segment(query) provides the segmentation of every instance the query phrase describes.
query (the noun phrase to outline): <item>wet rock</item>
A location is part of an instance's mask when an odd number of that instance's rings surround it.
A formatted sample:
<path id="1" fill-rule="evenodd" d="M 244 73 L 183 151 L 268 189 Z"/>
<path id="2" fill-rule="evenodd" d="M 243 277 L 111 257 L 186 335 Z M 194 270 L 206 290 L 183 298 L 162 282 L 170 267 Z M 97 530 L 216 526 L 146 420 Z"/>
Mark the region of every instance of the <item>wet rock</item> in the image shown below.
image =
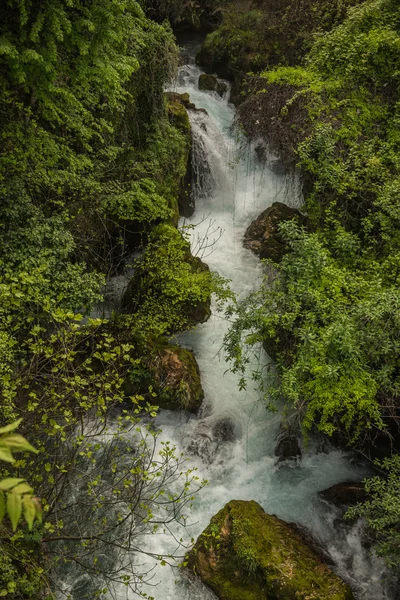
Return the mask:
<path id="1" fill-rule="evenodd" d="M 184 452 L 189 455 L 198 457 L 205 463 L 212 464 L 218 445 L 213 438 L 212 431 L 210 428 L 209 423 L 205 422 L 200 422 L 192 432 L 189 439 L 184 442 Z"/>
<path id="2" fill-rule="evenodd" d="M 319 492 L 320 497 L 334 505 L 341 508 L 355 505 L 360 502 L 363 502 L 368 499 L 368 495 L 365 489 L 365 484 L 362 482 L 348 481 L 336 484 L 325 490 Z"/>
<path id="3" fill-rule="evenodd" d="M 166 346 L 158 349 L 156 354 L 149 363 L 148 367 L 154 379 L 156 389 L 157 397 L 155 401 L 161 408 L 172 410 L 179 409 L 183 409 L 191 412 L 195 412 L 199 409 L 204 398 L 204 393 L 202 388 L 199 368 L 196 360 L 191 350 L 175 346 Z"/>
<path id="4" fill-rule="evenodd" d="M 218 84 L 218 78 L 213 75 L 211 75 L 204 73 L 199 76 L 198 86 L 200 90 L 215 91 Z"/>
<path id="5" fill-rule="evenodd" d="M 279 224 L 288 220 L 297 219 L 300 224 L 305 224 L 305 217 L 297 209 L 291 208 L 280 202 L 275 202 L 268 208 L 256 219 L 249 226 L 245 233 L 243 245 L 252 251 L 263 259 L 270 259 L 276 263 L 281 261 L 286 250 L 284 241 L 279 231 Z"/>
<path id="6" fill-rule="evenodd" d="M 176 102 L 182 105 L 187 109 L 194 109 L 196 108 L 194 104 L 190 101 L 190 97 L 189 93 L 185 93 L 181 94 L 176 92 L 169 91 L 171 92 L 166 92 L 166 96 L 168 101 L 172 103 Z"/>
<path id="7" fill-rule="evenodd" d="M 340 600 L 354 600 L 353 595 L 349 587 L 305 544 L 300 535 L 279 519 L 266 513 L 256 502 L 239 501 L 233 500 L 211 519 L 210 524 L 197 540 L 195 546 L 188 556 L 188 567 L 202 579 L 215 593 L 220 600 L 287 600 L 291 599 Z"/>
<path id="8" fill-rule="evenodd" d="M 228 418 L 223 418 L 212 424 L 212 419 L 206 417 L 203 421 L 198 421 L 184 445 L 185 453 L 200 457 L 202 461 L 211 464 L 216 456 L 221 445 L 227 443 L 235 441 L 236 437 L 234 422 Z"/>
<path id="9" fill-rule="evenodd" d="M 220 419 L 214 426 L 212 432 L 213 430 L 213 437 L 218 440 L 222 442 L 231 442 L 236 439 L 235 428 L 234 424 L 229 418 Z"/>
<path id="10" fill-rule="evenodd" d="M 301 450 L 298 437 L 292 428 L 282 425 L 278 434 L 278 442 L 274 453 L 278 458 L 278 462 L 288 460 L 295 459 L 302 456 Z"/>
<path id="11" fill-rule="evenodd" d="M 222 98 L 228 89 L 227 82 L 219 81 L 216 76 L 204 73 L 199 76 L 198 86 L 200 90 L 214 91 L 218 93 Z"/>

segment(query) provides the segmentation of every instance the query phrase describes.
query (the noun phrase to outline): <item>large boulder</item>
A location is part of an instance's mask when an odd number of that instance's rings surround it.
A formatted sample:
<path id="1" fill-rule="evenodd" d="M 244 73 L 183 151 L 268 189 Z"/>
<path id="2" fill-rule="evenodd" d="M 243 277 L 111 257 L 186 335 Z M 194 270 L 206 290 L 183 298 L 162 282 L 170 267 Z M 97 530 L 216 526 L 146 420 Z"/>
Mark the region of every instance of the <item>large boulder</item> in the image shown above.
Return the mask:
<path id="1" fill-rule="evenodd" d="M 251 223 L 245 233 L 243 245 L 252 251 L 263 259 L 270 259 L 277 264 L 281 261 L 286 250 L 285 243 L 279 231 L 279 223 L 286 221 L 296 219 L 303 225 L 305 222 L 305 217 L 296 209 L 288 206 L 280 202 L 274 202 L 271 207 L 267 208 L 260 216 Z"/>
<path id="2" fill-rule="evenodd" d="M 162 408 L 173 410 L 176 409 L 183 409 L 191 412 L 195 412 L 199 409 L 204 398 L 204 393 L 202 388 L 199 368 L 196 360 L 193 354 L 190 350 L 175 346 L 167 346 L 158 349 L 157 353 L 151 359 L 149 365 L 149 369 L 153 376 L 156 387 L 157 397 L 156 403 Z"/>
<path id="3" fill-rule="evenodd" d="M 202 579 L 215 593 L 220 600 L 353 600 L 353 595 L 348 585 L 341 580 L 302 540 L 288 525 L 279 519 L 264 512 L 261 506 L 253 501 L 239 501 L 233 500 L 211 519 L 210 524 L 200 536 L 188 557 L 188 567 Z"/>
<path id="4" fill-rule="evenodd" d="M 127 287 L 120 304 L 120 313 L 135 315 L 135 325 L 150 334 L 161 335 L 170 335 L 193 327 L 197 324 L 205 322 L 211 316 L 211 294 L 213 290 L 213 277 L 208 266 L 198 257 L 191 254 L 189 242 L 171 225 L 164 223 L 154 229 L 141 260 L 137 262 L 134 274 Z"/>
<path id="5" fill-rule="evenodd" d="M 200 90 L 204 90 L 213 91 L 215 90 L 218 83 L 218 78 L 213 75 L 204 73 L 199 76 L 198 86 Z"/>
<path id="6" fill-rule="evenodd" d="M 226 83 L 218 80 L 216 76 L 209 74 L 204 73 L 199 76 L 198 86 L 200 90 L 212 91 L 216 91 L 221 97 L 225 94 L 228 88 Z"/>
<path id="7" fill-rule="evenodd" d="M 198 412 L 204 398 L 199 367 L 195 357 L 191 350 L 168 344 L 165 339 L 146 339 L 146 348 L 142 347 L 136 357 L 137 359 L 124 378 L 124 394 L 126 398 L 133 396 L 141 396 L 145 402 L 169 410 L 183 410 L 191 412 Z"/>

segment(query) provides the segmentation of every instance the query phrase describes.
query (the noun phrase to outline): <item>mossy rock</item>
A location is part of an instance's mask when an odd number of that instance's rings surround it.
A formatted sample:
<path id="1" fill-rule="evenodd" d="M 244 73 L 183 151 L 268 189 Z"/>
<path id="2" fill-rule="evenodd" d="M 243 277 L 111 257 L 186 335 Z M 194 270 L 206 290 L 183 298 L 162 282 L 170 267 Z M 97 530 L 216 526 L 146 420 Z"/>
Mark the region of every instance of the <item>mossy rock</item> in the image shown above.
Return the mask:
<path id="1" fill-rule="evenodd" d="M 195 105 L 191 102 L 189 93 L 185 93 L 181 94 L 176 92 L 166 92 L 165 94 L 167 101 L 167 107 L 170 113 L 174 114 L 176 112 L 182 114 L 182 106 L 186 109 L 194 109 Z M 187 123 L 189 128 L 191 127 L 188 120 L 184 122 Z"/>
<path id="2" fill-rule="evenodd" d="M 204 73 L 199 76 L 198 86 L 200 90 L 205 90 L 212 91 L 216 90 L 216 89 L 218 82 L 218 78 L 213 75 L 212 75 Z"/>
<path id="3" fill-rule="evenodd" d="M 135 272 L 121 300 L 120 313 L 136 316 L 136 326 L 155 336 L 170 335 L 191 328 L 206 321 L 211 316 L 211 296 L 213 289 L 213 277 L 208 266 L 199 258 L 191 255 L 190 244 L 175 228 L 168 224 L 161 224 L 153 230 L 148 246 L 137 264 Z"/>
<path id="4" fill-rule="evenodd" d="M 288 206 L 280 202 L 275 202 L 250 224 L 245 233 L 243 245 L 252 251 L 263 259 L 269 259 L 277 263 L 281 261 L 287 249 L 284 241 L 279 231 L 279 225 L 283 222 L 295 219 L 301 224 L 305 224 L 306 220 L 304 216 L 296 209 Z"/>
<path id="5" fill-rule="evenodd" d="M 171 410 L 182 409 L 192 412 L 197 412 L 204 398 L 204 392 L 202 388 L 199 368 L 192 351 L 176 346 L 165 346 L 157 350 L 156 356 L 153 356 L 149 363 L 149 369 L 153 376 L 157 392 L 157 404 L 162 408 Z"/>
<path id="6" fill-rule="evenodd" d="M 220 600 L 354 600 L 351 590 L 302 540 L 288 525 L 276 517 L 265 513 L 261 506 L 253 501 L 239 501 L 233 500 L 211 519 L 210 524 L 200 536 L 188 557 L 188 567 L 196 574 L 213 590 Z"/>

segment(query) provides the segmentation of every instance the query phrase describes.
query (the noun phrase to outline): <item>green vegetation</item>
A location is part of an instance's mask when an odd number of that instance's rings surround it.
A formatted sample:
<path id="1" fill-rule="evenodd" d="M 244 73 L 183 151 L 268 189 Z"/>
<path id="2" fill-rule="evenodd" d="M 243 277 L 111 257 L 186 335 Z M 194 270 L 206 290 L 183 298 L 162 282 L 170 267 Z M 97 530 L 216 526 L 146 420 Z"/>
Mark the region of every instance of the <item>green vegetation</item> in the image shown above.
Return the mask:
<path id="1" fill-rule="evenodd" d="M 147 574 L 132 566 L 138 537 L 156 532 L 163 522 L 185 522 L 185 511 L 200 483 L 169 444 L 160 447 L 159 435 L 150 424 L 157 411 L 155 390 L 168 393 L 171 400 L 189 400 L 192 392 L 198 400 L 202 392 L 195 388 L 195 362 L 167 392 L 153 373 L 144 390 L 132 377 L 160 342 L 153 337 L 193 325 L 202 304 L 208 315 L 210 296 L 219 281 L 189 252 L 189 245 L 175 228 L 178 217 L 178 197 L 187 166 L 191 142 L 189 120 L 182 104 L 165 97 L 164 89 L 178 66 L 178 52 L 170 25 L 150 20 L 136 0 L 93 0 L 6 0 L 0 8 L 0 260 L 0 421 L 8 427 L 23 415 L 21 432 L 39 452 L 30 455 L 15 432 L 13 448 L 0 438 L 1 459 L 20 442 L 23 453 L 13 463 L 2 463 L 0 477 L 0 513 L 3 517 L 4 491 L 11 520 L 0 519 L 0 595 L 16 599 L 53 597 L 59 574 L 67 573 L 73 564 L 77 588 L 71 592 L 75 598 L 91 600 L 121 582 L 139 595 Z M 105 279 L 120 272 L 132 251 L 142 251 L 151 240 L 137 268 L 138 278 L 130 287 L 135 304 L 106 322 L 87 317 L 101 298 Z M 39 515 L 31 489 L 42 499 L 44 523 L 32 518 Z M 15 530 L 22 504 L 27 522 Z M 155 303 L 162 308 L 154 320 Z M 141 427 L 143 415 L 149 424 Z"/>
<path id="2" fill-rule="evenodd" d="M 316 31 L 327 31 L 344 18 L 348 7 L 359 3 L 363 0 L 342 0 L 338 3 L 326 0 L 266 0 L 245 2 L 241 0 L 233 0 L 223 7 L 221 25 L 214 31 L 208 35 L 197 58 L 200 64 L 210 70 L 234 79 L 239 86 L 248 72 L 258 73 L 261 69 L 279 64 L 292 65 L 297 64 L 309 49 Z"/>
<path id="3" fill-rule="evenodd" d="M 365 489 L 372 499 L 349 510 L 346 515 L 347 519 L 359 516 L 364 517 L 368 524 L 371 541 L 375 544 L 377 554 L 383 557 L 390 567 L 400 569 L 400 534 L 399 530 L 400 512 L 400 458 L 398 454 L 382 461 L 376 461 L 375 465 L 380 472 L 380 476 L 374 477 L 366 481 Z"/>
<path id="4" fill-rule="evenodd" d="M 212 291 L 216 291 L 221 298 L 230 294 L 224 289 L 224 281 L 216 273 L 210 273 L 209 268 L 198 258 L 191 255 L 189 242 L 172 226 L 163 223 L 154 229 L 142 260 L 137 263 L 137 268 L 123 300 L 124 309 L 132 313 L 134 317 L 135 328 L 158 336 L 172 333 L 189 328 L 198 322 L 205 322 L 210 316 L 210 300 Z"/>
<path id="5" fill-rule="evenodd" d="M 260 137 L 291 166 L 300 165 L 305 195 L 304 211 L 308 218 L 307 230 L 293 223 L 281 224 L 280 230 L 289 250 L 279 265 L 272 283 L 270 275 L 261 289 L 237 307 L 237 319 L 226 339 L 226 345 L 236 371 L 242 369 L 254 344 L 261 343 L 276 361 L 276 370 L 266 378 L 259 374 L 268 403 L 284 398 L 289 409 L 297 411 L 305 432 L 315 427 L 336 439 L 374 454 L 374 440 L 386 440 L 388 479 L 374 479 L 369 484 L 373 502 L 358 510 L 378 533 L 378 550 L 393 565 L 398 565 L 397 546 L 398 515 L 392 502 L 396 489 L 400 399 L 399 376 L 400 263 L 399 212 L 399 120 L 400 10 L 397 2 L 390 0 L 367 0 L 349 10 L 346 18 L 328 33 L 316 35 L 308 55 L 293 66 L 280 66 L 264 71 L 249 79 L 248 95 L 238 111 L 249 136 Z"/>

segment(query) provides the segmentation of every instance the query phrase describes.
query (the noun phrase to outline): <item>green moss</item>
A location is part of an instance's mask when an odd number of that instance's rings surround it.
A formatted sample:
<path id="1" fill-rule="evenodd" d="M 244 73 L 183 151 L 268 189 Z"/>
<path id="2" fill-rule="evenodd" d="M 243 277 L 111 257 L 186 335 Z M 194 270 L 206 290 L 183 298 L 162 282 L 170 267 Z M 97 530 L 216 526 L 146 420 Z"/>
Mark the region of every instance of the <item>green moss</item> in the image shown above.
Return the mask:
<path id="1" fill-rule="evenodd" d="M 167 345 L 158 350 L 156 355 L 151 358 L 149 367 L 155 382 L 155 391 L 157 394 L 157 403 L 161 408 L 165 408 L 170 410 L 183 409 L 191 412 L 195 412 L 200 408 L 204 395 L 201 383 L 199 367 L 193 354 L 191 351 L 180 347 Z"/>
<path id="2" fill-rule="evenodd" d="M 291 600 L 295 598 L 299 600 L 353 600 L 351 589 L 325 565 L 318 558 L 284 522 L 268 514 L 254 501 L 231 501 L 212 519 L 210 524 L 197 541 L 189 557 L 189 566 L 195 573 L 199 574 L 204 582 L 211 587 L 221 600 Z"/>
<path id="3" fill-rule="evenodd" d="M 167 108 L 170 121 L 184 133 L 190 133 L 190 124 L 188 115 L 185 107 L 185 103 L 188 103 L 190 98 L 189 94 L 185 93 L 179 98 L 177 93 L 173 98 L 167 96 Z"/>
<path id="4" fill-rule="evenodd" d="M 155 336 L 169 334 L 189 328 L 200 322 L 204 322 L 209 318 L 211 294 L 216 288 L 218 277 L 210 272 L 207 266 L 198 258 L 191 255 L 189 242 L 172 226 L 164 224 L 155 228 L 143 258 L 138 264 L 135 274 L 130 283 L 123 299 L 123 311 L 134 315 L 134 327 Z"/>

